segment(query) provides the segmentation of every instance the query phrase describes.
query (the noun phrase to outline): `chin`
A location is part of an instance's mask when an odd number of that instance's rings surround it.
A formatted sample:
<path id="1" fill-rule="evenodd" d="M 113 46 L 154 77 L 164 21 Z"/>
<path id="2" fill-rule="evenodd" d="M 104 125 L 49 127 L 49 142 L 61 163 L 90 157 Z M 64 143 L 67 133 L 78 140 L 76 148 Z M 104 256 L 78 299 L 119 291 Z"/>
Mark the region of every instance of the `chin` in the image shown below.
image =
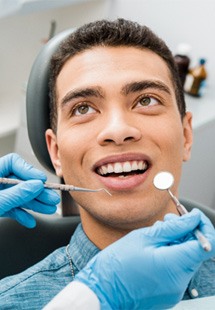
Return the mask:
<path id="1" fill-rule="evenodd" d="M 140 212 L 131 212 L 119 211 L 115 211 L 112 215 L 110 212 L 107 214 L 90 214 L 102 225 L 104 225 L 117 230 L 124 230 L 129 231 L 140 228 L 151 226 L 157 219 L 155 220 L 153 215 L 152 215 L 150 211 L 150 215 L 146 214 L 145 213 L 145 217 L 142 211 L 140 217 Z"/>

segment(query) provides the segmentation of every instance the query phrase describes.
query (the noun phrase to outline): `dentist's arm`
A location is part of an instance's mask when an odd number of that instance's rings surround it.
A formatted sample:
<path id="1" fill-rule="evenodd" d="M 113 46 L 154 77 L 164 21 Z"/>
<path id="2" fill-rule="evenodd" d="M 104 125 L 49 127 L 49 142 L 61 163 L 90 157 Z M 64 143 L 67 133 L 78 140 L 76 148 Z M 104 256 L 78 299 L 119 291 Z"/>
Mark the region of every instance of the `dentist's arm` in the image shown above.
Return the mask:
<path id="1" fill-rule="evenodd" d="M 50 214 L 55 213 L 57 204 L 59 203 L 60 199 L 57 193 L 49 189 L 44 188 L 43 184 L 46 180 L 45 174 L 37 169 L 28 164 L 18 155 L 12 153 L 0 158 L 0 177 L 15 178 L 26 181 L 14 186 L 0 184 L 0 217 L 9 217 L 14 219 L 26 227 L 31 228 L 35 226 L 35 220 L 33 216 L 26 211 L 29 210 L 45 214 Z"/>
<path id="2" fill-rule="evenodd" d="M 152 227 L 135 230 L 102 251 L 93 258 L 84 269 L 77 274 L 74 281 L 58 294 L 43 310 L 58 310 L 62 309 L 67 310 L 71 309 L 78 310 L 90 309 L 94 310 L 101 309 L 107 310 L 118 309 L 167 309 L 176 305 L 182 298 L 190 280 L 201 264 L 204 261 L 215 255 L 215 234 L 214 227 L 206 216 L 198 210 L 193 211 L 180 217 L 174 216 L 168 216 L 168 219 L 163 222 L 157 222 Z M 209 252 L 205 252 L 191 233 L 197 226 L 211 243 L 213 249 Z"/>

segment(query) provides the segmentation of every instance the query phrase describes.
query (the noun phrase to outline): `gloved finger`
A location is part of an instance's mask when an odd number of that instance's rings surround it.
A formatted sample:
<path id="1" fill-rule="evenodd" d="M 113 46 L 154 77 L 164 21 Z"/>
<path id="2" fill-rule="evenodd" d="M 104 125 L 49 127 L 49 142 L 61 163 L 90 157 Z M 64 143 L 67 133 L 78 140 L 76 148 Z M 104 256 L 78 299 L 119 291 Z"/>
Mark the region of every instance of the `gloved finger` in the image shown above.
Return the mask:
<path id="1" fill-rule="evenodd" d="M 194 239 L 194 235 L 191 233 L 190 233 L 184 237 L 178 239 L 172 240 L 169 244 L 169 245 L 178 244 L 179 244 L 186 241 L 187 240 Z M 169 213 L 164 216 L 164 221 L 172 220 L 177 219 L 178 216 L 179 218 L 179 215 L 171 213 Z"/>
<path id="2" fill-rule="evenodd" d="M 199 227 L 203 234 L 207 234 L 207 233 L 211 234 L 211 232 L 214 232 L 214 227 L 212 223 L 208 217 L 201 211 L 197 209 L 193 209 L 192 212 L 196 212 L 196 210 L 200 213 L 201 217 L 201 221 L 199 225 Z"/>
<path id="3" fill-rule="evenodd" d="M 215 256 L 215 230 L 213 225 L 210 220 L 203 212 L 199 211 L 201 215 L 201 221 L 198 227 L 198 228 L 202 233 L 208 241 L 209 242 L 211 246 L 211 251 L 209 252 L 213 252 Z M 195 210 L 194 211 L 195 213 Z"/>
<path id="4" fill-rule="evenodd" d="M 52 205 L 58 205 L 56 204 L 60 203 L 60 198 L 59 194 L 55 191 L 49 188 L 44 188 L 42 192 L 37 196 L 37 200 L 38 200 L 45 203 Z M 5 189 L 10 188 L 16 186 L 13 184 L 2 184 L 1 188 Z M 12 179 L 18 179 L 13 175 L 9 177 Z"/>
<path id="5" fill-rule="evenodd" d="M 201 265 L 202 262 L 209 259 L 210 258 L 214 257 L 215 253 L 215 248 L 212 247 L 212 250 L 208 252 L 203 249 L 199 242 L 195 237 L 193 240 L 189 240 L 185 242 L 171 246 L 167 249 L 169 250 L 166 254 L 170 256 L 172 255 L 173 257 L 177 258 L 177 263 L 174 268 L 176 273 L 180 271 L 181 268 L 186 266 L 187 271 L 191 272 L 192 271 L 196 270 L 197 267 Z M 173 251 L 171 254 L 171 249 L 173 246 Z"/>
<path id="6" fill-rule="evenodd" d="M 196 216 L 196 215 L 200 216 L 200 220 L 197 226 L 210 243 L 212 248 L 211 247 L 211 251 L 208 252 L 203 249 L 200 243 L 193 234 L 193 230 L 185 237 L 179 248 L 175 247 L 174 249 L 175 253 L 178 249 L 179 250 L 178 254 L 178 258 L 181 257 L 181 262 L 183 265 L 183 260 L 185 259 L 185 255 L 188 261 L 190 257 L 190 260 L 189 262 L 190 266 L 201 263 L 202 261 L 210 258 L 214 256 L 215 254 L 215 230 L 211 222 L 201 211 L 197 209 L 193 209 L 190 213 L 183 216 L 180 218 L 187 218 L 187 215 L 192 216 Z M 185 254 L 184 258 L 183 259 L 180 255 L 180 251 Z M 180 249 L 180 248 L 180 247 L 184 249 Z"/>
<path id="7" fill-rule="evenodd" d="M 51 189 L 45 188 L 44 189 L 44 190 L 38 195 L 36 199 L 40 202 L 46 204 L 52 205 L 56 205 L 60 203 L 60 197 L 58 193 Z"/>
<path id="8" fill-rule="evenodd" d="M 201 218 L 200 214 L 199 212 L 193 213 L 191 212 L 179 217 L 175 217 L 175 218 L 168 221 L 162 222 L 157 222 L 151 227 L 146 228 L 142 228 L 143 232 L 143 238 L 145 238 L 146 234 L 149 238 L 149 242 L 153 243 L 153 240 L 156 240 L 156 242 L 160 242 L 164 244 L 168 244 L 174 241 L 185 237 L 191 232 L 199 225 Z"/>
<path id="9" fill-rule="evenodd" d="M 172 220 L 177 218 L 179 215 L 173 214 L 174 213 L 169 213 L 164 216 L 164 221 Z"/>
<path id="10" fill-rule="evenodd" d="M 204 213 L 198 209 L 194 209 L 190 212 L 199 212 L 201 217 L 201 220 L 198 227 L 205 236 L 209 233 L 210 235 L 212 231 L 212 235 L 213 233 L 213 225 L 209 219 L 210 218 L 206 217 Z M 177 217 L 177 215 L 175 214 L 168 214 L 164 217 L 164 221 L 173 219 Z M 183 241 L 190 240 L 188 239 L 193 239 L 193 232 L 189 234 L 184 238 L 183 237 Z M 182 239 L 180 239 L 180 244 L 182 241 Z M 213 236 L 211 239 L 213 240 Z M 195 211 L 196 210 L 198 211 Z"/>
<path id="11" fill-rule="evenodd" d="M 45 182 L 47 178 L 45 174 L 41 171 L 35 168 L 31 165 L 29 164 L 17 154 L 13 153 L 7 155 L 0 158 L 0 176 L 3 177 L 7 177 L 13 174 L 18 178 L 25 180 L 32 179 L 37 179 L 41 180 Z"/>
<path id="12" fill-rule="evenodd" d="M 39 195 L 44 188 L 43 183 L 42 181 L 36 180 L 32 180 L 30 181 L 22 182 L 22 183 L 1 191 L 0 200 L 0 216 L 7 212 L 16 207 L 18 207 L 32 200 Z"/>
<path id="13" fill-rule="evenodd" d="M 31 214 L 28 213 L 24 210 L 20 208 L 15 208 L 5 213 L 3 217 L 7 217 L 11 218 L 15 220 L 22 225 L 28 228 L 34 228 L 36 226 L 36 222 L 34 218 Z"/>
<path id="14" fill-rule="evenodd" d="M 50 205 L 42 203 L 36 200 L 32 200 L 32 201 L 26 204 L 22 205 L 22 208 L 30 210 L 43 214 L 54 214 L 56 212 L 57 208 L 57 206 L 55 205 Z"/>

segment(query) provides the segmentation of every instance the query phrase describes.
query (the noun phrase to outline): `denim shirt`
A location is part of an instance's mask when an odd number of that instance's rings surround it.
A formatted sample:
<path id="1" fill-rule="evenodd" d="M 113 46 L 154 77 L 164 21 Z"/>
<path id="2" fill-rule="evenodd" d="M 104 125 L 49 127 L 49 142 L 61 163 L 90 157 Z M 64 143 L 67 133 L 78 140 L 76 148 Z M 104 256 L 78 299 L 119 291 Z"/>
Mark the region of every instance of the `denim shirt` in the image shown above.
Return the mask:
<path id="1" fill-rule="evenodd" d="M 70 282 L 72 281 L 72 275 L 68 258 L 66 254 L 66 246 L 58 249 L 48 256 L 43 260 L 20 274 L 8 277 L 0 281 L 0 309 L 31 310 L 41 309 L 61 290 Z M 75 275 L 82 269 L 83 269 L 90 259 L 99 252 L 99 249 L 88 239 L 83 230 L 80 223 L 70 241 L 69 252 L 70 256 L 72 259 Z M 196 297 L 196 292 L 198 292 L 198 297 L 204 297 L 212 295 L 215 295 L 215 263 L 213 259 L 211 259 L 202 264 L 202 265 L 191 281 L 185 294 L 183 299 L 190 299 Z"/>

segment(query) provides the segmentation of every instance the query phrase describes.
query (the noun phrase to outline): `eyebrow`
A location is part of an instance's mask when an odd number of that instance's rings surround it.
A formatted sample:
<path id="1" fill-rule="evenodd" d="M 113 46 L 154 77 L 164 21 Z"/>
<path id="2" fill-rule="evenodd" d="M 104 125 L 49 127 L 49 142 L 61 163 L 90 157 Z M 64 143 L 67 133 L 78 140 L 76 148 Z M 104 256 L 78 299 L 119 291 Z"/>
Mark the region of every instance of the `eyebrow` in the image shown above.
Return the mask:
<path id="1" fill-rule="evenodd" d="M 129 93 L 133 93 L 145 90 L 149 88 L 152 88 L 160 90 L 165 92 L 169 94 L 171 94 L 171 92 L 169 88 L 163 83 L 159 81 L 144 80 L 144 81 L 131 82 L 122 87 L 121 94 L 125 96 L 129 94 Z M 74 99 L 91 97 L 104 98 L 104 94 L 101 88 L 102 87 L 97 86 L 96 87 L 92 87 L 76 89 L 69 92 L 65 95 L 61 101 L 61 106 L 68 104 L 66 103 Z"/>
<path id="2" fill-rule="evenodd" d="M 159 81 L 143 80 L 145 81 L 132 82 L 128 84 L 127 84 L 122 88 L 121 93 L 124 95 L 128 95 L 129 93 L 133 93 L 145 90 L 149 88 L 157 89 L 165 92 L 169 94 L 171 94 L 170 88 L 165 84 Z"/>
<path id="3" fill-rule="evenodd" d="M 104 98 L 104 96 L 100 87 L 90 87 L 88 88 L 82 88 L 73 90 L 69 92 L 65 95 L 61 101 L 61 105 L 63 106 L 68 102 L 74 99 L 81 98 L 93 97 Z"/>

